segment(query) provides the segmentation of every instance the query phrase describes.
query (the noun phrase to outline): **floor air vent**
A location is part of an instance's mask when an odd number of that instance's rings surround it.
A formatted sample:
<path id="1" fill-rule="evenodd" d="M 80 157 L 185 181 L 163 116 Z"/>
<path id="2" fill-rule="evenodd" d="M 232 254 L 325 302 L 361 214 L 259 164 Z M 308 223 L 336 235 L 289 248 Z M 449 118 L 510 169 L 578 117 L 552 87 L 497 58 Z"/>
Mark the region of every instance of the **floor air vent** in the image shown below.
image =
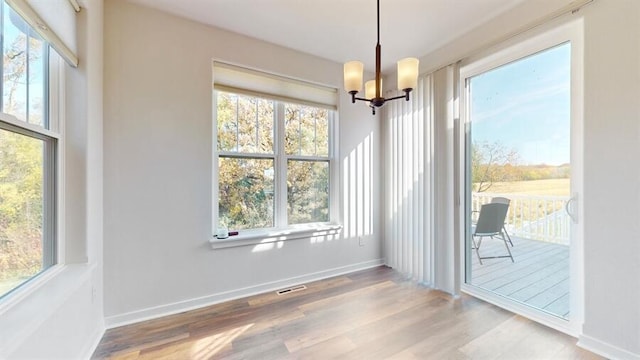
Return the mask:
<path id="1" fill-rule="evenodd" d="M 279 295 L 283 295 L 294 292 L 303 290 L 307 289 L 305 285 L 297 285 L 299 286 L 295 286 L 277 291 L 276 293 Z"/>

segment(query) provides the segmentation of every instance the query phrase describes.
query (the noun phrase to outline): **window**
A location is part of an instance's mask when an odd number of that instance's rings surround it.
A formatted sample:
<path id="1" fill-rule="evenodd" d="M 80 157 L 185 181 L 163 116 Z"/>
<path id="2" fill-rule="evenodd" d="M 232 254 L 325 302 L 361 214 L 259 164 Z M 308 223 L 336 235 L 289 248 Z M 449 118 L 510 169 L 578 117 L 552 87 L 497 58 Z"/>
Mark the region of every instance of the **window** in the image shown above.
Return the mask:
<path id="1" fill-rule="evenodd" d="M 217 147 L 218 169 L 217 226 L 235 230 L 278 228 L 286 228 L 292 225 L 314 223 L 326 223 L 330 221 L 331 153 L 331 132 L 333 111 L 326 108 L 274 100 L 254 95 L 246 95 L 217 90 L 216 94 L 217 106 Z"/>
<path id="2" fill-rule="evenodd" d="M 55 89 L 50 72 L 51 65 L 58 63 L 57 56 L 29 25 L 3 1 L 0 8 L 2 38 L 0 38 L 3 58 L 0 106 L 0 297 L 4 296 L 56 263 L 56 199 L 57 147 L 60 140 L 55 117 L 50 112 L 50 93 Z"/>

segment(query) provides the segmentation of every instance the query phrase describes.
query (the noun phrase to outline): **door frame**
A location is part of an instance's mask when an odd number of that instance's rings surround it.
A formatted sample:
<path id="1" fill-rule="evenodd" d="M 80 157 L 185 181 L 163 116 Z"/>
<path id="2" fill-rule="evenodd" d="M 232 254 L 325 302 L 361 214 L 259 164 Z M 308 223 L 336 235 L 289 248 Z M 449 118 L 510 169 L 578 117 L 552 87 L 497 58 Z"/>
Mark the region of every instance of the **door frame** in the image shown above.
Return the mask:
<path id="1" fill-rule="evenodd" d="M 583 207 L 583 74 L 583 19 L 569 16 L 569 19 L 557 19 L 527 32 L 513 37 L 494 47 L 461 62 L 459 82 L 460 94 L 460 116 L 456 134 L 456 192 L 459 200 L 456 218 L 459 265 L 459 282 L 461 291 L 520 315 L 575 337 L 581 334 L 584 317 L 584 294 Z M 468 108 L 467 79 L 490 70 L 567 42 L 571 42 L 571 136 L 571 187 L 572 197 L 571 208 L 576 220 L 571 223 L 570 262 L 570 319 L 566 320 L 478 287 L 466 283 L 467 248 L 466 244 L 470 235 L 466 228 L 469 214 L 466 207 L 470 204 L 471 193 L 466 191 L 470 186 L 467 160 L 470 151 L 469 120 Z"/>

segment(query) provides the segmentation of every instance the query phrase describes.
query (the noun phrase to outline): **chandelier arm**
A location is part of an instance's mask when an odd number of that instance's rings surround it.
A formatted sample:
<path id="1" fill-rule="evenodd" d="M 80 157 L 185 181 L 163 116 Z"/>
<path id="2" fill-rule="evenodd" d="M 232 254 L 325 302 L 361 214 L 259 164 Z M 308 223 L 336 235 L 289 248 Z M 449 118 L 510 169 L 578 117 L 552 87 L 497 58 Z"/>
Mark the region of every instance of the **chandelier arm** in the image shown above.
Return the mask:
<path id="1" fill-rule="evenodd" d="M 406 89 L 405 91 L 405 95 L 402 95 L 386 99 L 385 100 L 385 101 L 389 101 L 399 99 L 405 99 L 407 102 L 410 99 L 409 94 L 411 90 L 407 91 Z"/>
<path id="2" fill-rule="evenodd" d="M 362 98 L 358 97 L 353 97 L 354 100 L 364 101 L 369 102 L 371 102 L 371 99 Z"/>

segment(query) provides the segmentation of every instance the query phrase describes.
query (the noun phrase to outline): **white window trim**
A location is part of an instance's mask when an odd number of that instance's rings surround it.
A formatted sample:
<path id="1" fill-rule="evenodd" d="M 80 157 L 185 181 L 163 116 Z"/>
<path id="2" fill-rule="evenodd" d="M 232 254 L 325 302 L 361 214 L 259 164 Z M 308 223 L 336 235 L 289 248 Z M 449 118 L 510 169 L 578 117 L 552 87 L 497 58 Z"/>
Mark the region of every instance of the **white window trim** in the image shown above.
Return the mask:
<path id="1" fill-rule="evenodd" d="M 336 110 L 329 110 L 329 153 L 327 157 L 323 157 L 296 155 L 287 155 L 284 151 L 283 139 L 285 130 L 283 124 L 279 124 L 279 114 L 284 114 L 284 101 L 276 99 L 275 118 L 275 134 L 274 144 L 276 148 L 274 154 L 256 154 L 219 151 L 217 145 L 217 94 L 218 90 L 212 89 L 212 144 L 213 148 L 212 167 L 212 234 L 208 241 L 213 249 L 220 249 L 308 238 L 318 236 L 331 236 L 338 235 L 343 227 L 338 223 L 339 179 L 339 167 L 336 155 L 338 151 L 338 115 Z M 216 234 L 218 226 L 218 157 L 226 155 L 238 158 L 259 158 L 274 159 L 274 166 L 280 171 L 276 171 L 274 185 L 279 187 L 274 198 L 274 218 L 275 226 L 271 228 L 265 228 L 240 230 L 239 234 L 222 239 L 217 239 Z M 286 164 L 290 160 L 329 161 L 329 222 L 322 222 L 288 225 L 286 179 L 287 171 Z"/>

